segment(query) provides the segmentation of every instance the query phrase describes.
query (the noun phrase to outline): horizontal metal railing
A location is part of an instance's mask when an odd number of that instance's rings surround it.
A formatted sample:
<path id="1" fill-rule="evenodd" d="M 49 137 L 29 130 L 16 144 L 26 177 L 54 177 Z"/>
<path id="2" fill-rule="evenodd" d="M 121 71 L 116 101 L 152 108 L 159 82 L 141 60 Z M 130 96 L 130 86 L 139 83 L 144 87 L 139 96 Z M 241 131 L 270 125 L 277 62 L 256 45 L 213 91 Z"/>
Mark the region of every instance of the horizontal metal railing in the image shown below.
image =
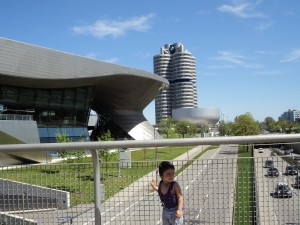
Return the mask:
<path id="1" fill-rule="evenodd" d="M 41 194 L 33 195 L 31 190 L 27 189 L 23 193 L 11 192 L 10 199 L 18 202 L 10 203 L 3 197 L 0 218 L 3 224 L 13 218 L 15 222 L 20 217 L 29 224 L 160 224 L 160 204 L 156 194 L 150 188 L 149 181 L 157 176 L 156 168 L 159 161 L 132 162 L 130 169 L 120 169 L 118 163 L 99 163 L 97 149 L 138 148 L 170 146 L 200 146 L 216 144 L 231 144 L 225 148 L 221 148 L 207 158 L 193 159 L 192 155 L 187 154 L 185 158 L 172 160 L 178 169 L 185 168 L 176 178 L 182 187 L 185 201 L 185 218 L 186 224 L 200 223 L 231 224 L 241 220 L 240 224 L 249 224 L 242 221 L 253 222 L 260 224 L 277 224 L 273 221 L 288 222 L 299 221 L 299 214 L 294 210 L 289 211 L 290 219 L 280 212 L 280 204 L 274 208 L 275 203 L 269 200 L 265 187 L 273 189 L 276 184 L 275 180 L 263 175 L 265 169 L 262 169 L 265 161 L 269 156 L 256 156 L 249 161 L 245 159 L 229 158 L 214 158 L 216 154 L 223 157 L 233 156 L 237 153 L 232 153 L 235 144 L 261 144 L 300 143 L 300 135 L 281 135 L 259 136 L 201 138 L 162 140 L 138 141 L 85 142 L 73 143 L 0 145 L 0 152 L 5 153 L 12 151 L 17 152 L 58 150 L 91 150 L 93 160 L 93 164 L 74 164 L 74 168 L 68 168 L 65 164 L 37 165 L 14 167 L 2 167 L 1 179 L 18 182 L 25 187 L 27 183 L 33 183 L 36 189 L 43 187 L 48 187 L 43 191 L 34 191 Z M 48 203 L 48 199 L 44 195 L 49 189 L 61 190 L 52 196 L 64 196 L 64 191 L 70 193 L 70 207 L 60 209 L 52 202 Z M 290 203 L 283 204 L 283 208 L 299 207 L 299 201 L 295 198 L 291 198 Z M 285 168 L 287 160 L 283 160 L 278 163 L 282 172 Z M 247 200 L 241 198 L 238 194 L 252 193 Z M 35 209 L 29 208 L 40 200 L 40 206 Z M 19 211 L 11 207 L 16 205 L 23 205 Z M 102 193 L 104 184 L 105 190 L 104 199 Z M 238 164 L 242 164 L 246 167 L 239 168 Z M 251 214 L 244 213 L 246 208 Z M 250 190 L 246 190 L 248 186 L 252 186 Z M 196 152 L 202 152 L 203 148 Z M 278 160 L 283 158 L 277 156 Z M 80 167 L 86 168 L 82 171 Z M 33 168 L 40 168 L 32 171 Z M 27 205 L 26 210 L 23 204 Z M 246 201 L 247 208 L 244 207 Z M 41 209 L 43 205 L 47 206 Z"/>
<path id="2" fill-rule="evenodd" d="M 259 144 L 270 143 L 300 142 L 300 134 L 285 134 L 281 135 L 268 135 L 246 136 L 219 137 L 205 138 L 196 138 L 174 139 L 145 140 L 139 141 L 141 140 L 134 141 L 130 140 L 122 141 L 114 141 L 92 142 L 84 142 L 62 143 L 55 143 L 33 144 L 13 144 L 2 146 L 0 144 L 0 152 L 7 151 L 14 151 L 18 152 L 27 151 L 48 151 L 49 149 L 58 150 L 79 150 L 84 149 L 88 150 L 101 149 L 128 148 L 154 147 L 173 146 L 192 146 L 201 145 L 224 144 L 248 144 L 255 143 Z"/>
<path id="3" fill-rule="evenodd" d="M 28 115 L 14 114 L 4 114 L 0 113 L 0 120 L 33 120 L 33 116 L 32 115 Z"/>

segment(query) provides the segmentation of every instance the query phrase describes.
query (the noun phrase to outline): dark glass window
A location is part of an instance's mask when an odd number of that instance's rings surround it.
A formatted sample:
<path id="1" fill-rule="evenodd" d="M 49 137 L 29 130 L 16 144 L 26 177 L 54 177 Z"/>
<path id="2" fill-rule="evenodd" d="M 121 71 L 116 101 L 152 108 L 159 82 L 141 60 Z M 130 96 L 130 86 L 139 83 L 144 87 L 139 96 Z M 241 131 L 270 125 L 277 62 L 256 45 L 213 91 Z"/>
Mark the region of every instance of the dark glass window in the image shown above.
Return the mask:
<path id="1" fill-rule="evenodd" d="M 36 94 L 35 105 L 37 105 L 39 107 L 44 108 L 48 108 L 50 97 L 50 90 L 36 90 Z"/>
<path id="2" fill-rule="evenodd" d="M 30 113 L 37 122 L 38 127 L 51 127 L 55 128 L 60 127 L 72 128 L 77 127 L 85 127 L 87 126 L 91 105 L 94 87 L 88 87 L 70 88 L 62 89 L 34 89 L 4 86 L 0 86 L 0 103 L 12 111 L 6 111 L 2 113 L 15 114 L 26 114 Z M 35 109 L 30 112 L 26 109 Z"/>
<path id="3" fill-rule="evenodd" d="M 59 90 L 55 89 L 56 90 L 51 90 L 50 99 L 50 105 L 49 107 L 53 109 L 61 108 L 62 106 L 63 90 Z"/>
<path id="4" fill-rule="evenodd" d="M 7 105 L 9 104 L 16 105 L 18 101 L 18 89 L 13 87 L 4 86 L 0 86 L 0 102 L 1 102 Z"/>
<path id="5" fill-rule="evenodd" d="M 20 90 L 19 88 L 19 98 L 18 102 L 19 108 L 22 104 L 23 107 L 28 108 L 32 108 L 34 100 L 35 94 L 35 90 L 29 89 L 25 89 L 21 88 Z"/>
<path id="6" fill-rule="evenodd" d="M 75 90 L 73 89 L 67 89 L 65 90 L 64 91 L 64 101 L 63 108 L 68 109 L 74 109 L 75 94 Z"/>

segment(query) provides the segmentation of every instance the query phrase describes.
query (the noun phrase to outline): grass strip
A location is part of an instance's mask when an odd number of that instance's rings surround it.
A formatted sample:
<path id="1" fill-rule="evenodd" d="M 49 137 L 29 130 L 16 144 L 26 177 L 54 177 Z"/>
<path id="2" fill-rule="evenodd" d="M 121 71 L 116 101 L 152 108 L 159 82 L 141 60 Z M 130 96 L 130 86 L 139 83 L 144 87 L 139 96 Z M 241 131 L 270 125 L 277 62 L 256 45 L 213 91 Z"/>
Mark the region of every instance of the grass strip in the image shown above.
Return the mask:
<path id="1" fill-rule="evenodd" d="M 253 157 L 252 146 L 239 146 L 238 152 L 237 167 L 236 195 L 235 198 L 235 224 L 238 225 L 240 224 L 247 225 L 253 224 L 255 204 L 254 196 L 254 188 L 253 183 L 254 169 L 253 158 L 245 158 L 248 157 Z"/>

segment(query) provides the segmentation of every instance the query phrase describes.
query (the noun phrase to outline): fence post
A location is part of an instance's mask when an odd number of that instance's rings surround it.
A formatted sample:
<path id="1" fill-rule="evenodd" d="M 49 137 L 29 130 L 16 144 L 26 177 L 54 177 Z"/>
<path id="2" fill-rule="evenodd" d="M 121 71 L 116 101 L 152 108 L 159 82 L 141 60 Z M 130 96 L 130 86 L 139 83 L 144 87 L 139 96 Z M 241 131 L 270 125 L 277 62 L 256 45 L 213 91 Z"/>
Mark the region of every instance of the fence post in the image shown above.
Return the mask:
<path id="1" fill-rule="evenodd" d="M 89 150 L 91 151 L 93 163 L 94 171 L 94 193 L 95 211 L 95 225 L 101 225 L 101 199 L 100 192 L 101 194 L 100 183 L 100 164 L 98 156 L 98 153 L 96 149 Z"/>

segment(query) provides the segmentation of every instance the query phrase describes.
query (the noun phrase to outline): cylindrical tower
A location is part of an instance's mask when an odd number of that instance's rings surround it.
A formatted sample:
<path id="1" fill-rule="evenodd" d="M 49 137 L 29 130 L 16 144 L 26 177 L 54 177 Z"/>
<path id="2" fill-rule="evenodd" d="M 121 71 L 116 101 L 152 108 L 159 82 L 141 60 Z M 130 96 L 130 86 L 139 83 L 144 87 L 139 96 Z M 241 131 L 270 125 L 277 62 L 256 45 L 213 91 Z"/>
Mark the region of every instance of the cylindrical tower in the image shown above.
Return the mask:
<path id="1" fill-rule="evenodd" d="M 154 56 L 153 60 L 154 64 L 154 73 L 165 78 L 169 81 L 170 85 L 168 89 L 161 92 L 159 96 L 155 100 L 156 119 L 156 123 L 159 123 L 162 118 L 172 117 L 172 110 L 180 108 L 196 108 L 198 105 L 197 100 L 196 77 L 196 64 L 195 59 L 190 52 L 184 49 L 184 46 L 180 43 L 176 43 L 171 45 L 167 44 L 162 48 L 159 55 Z"/>

